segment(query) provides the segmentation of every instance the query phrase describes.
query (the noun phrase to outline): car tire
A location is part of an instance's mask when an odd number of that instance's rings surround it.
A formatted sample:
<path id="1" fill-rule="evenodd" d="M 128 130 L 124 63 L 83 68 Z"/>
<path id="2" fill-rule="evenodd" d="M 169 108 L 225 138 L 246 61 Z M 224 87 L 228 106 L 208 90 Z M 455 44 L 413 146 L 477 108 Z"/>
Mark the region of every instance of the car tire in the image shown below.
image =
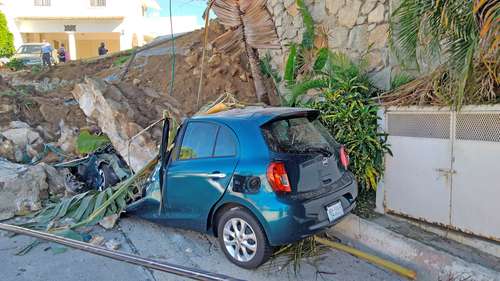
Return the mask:
<path id="1" fill-rule="evenodd" d="M 219 243 L 222 250 L 228 259 L 233 263 L 243 268 L 249 269 L 253 269 L 258 267 L 269 259 L 273 252 L 273 248 L 269 244 L 267 237 L 261 225 L 253 215 L 241 207 L 234 207 L 223 212 L 217 219 L 217 231 Z"/>

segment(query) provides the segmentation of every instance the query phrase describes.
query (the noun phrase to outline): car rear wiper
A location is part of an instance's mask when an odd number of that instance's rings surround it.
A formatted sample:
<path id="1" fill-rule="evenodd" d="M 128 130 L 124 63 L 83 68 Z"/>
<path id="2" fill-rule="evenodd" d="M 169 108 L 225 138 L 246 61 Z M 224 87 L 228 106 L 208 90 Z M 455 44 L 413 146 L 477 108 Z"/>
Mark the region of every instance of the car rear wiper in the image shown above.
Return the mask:
<path id="1" fill-rule="evenodd" d="M 329 150 L 327 148 L 319 147 L 309 147 L 305 149 L 304 148 L 304 152 L 313 152 L 319 153 L 326 157 L 329 157 L 333 155 L 333 153 Z"/>

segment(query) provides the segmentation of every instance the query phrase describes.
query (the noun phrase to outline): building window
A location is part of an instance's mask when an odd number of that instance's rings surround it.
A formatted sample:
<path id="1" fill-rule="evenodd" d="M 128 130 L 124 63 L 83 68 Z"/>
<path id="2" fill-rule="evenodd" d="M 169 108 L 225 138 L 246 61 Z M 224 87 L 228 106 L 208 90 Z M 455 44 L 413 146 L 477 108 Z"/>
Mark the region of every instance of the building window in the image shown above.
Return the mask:
<path id="1" fill-rule="evenodd" d="M 91 7 L 105 7 L 106 5 L 106 0 L 90 0 L 90 3 Z"/>
<path id="2" fill-rule="evenodd" d="M 51 0 L 34 0 L 34 6 L 51 6 Z"/>

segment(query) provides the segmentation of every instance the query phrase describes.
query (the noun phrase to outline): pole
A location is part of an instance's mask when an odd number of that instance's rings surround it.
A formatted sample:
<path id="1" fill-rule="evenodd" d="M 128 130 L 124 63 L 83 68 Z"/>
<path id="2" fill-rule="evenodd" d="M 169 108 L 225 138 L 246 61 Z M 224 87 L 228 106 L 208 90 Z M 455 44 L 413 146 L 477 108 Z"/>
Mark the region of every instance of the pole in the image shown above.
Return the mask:
<path id="1" fill-rule="evenodd" d="M 124 252 L 111 250 L 84 242 L 79 241 L 57 236 L 53 234 L 33 230 L 11 225 L 0 223 L 0 230 L 9 231 L 17 234 L 26 235 L 67 246 L 94 254 L 129 263 L 161 271 L 196 280 L 223 281 L 243 281 L 240 279 L 236 279 L 231 277 L 202 270 L 176 265 L 142 257 Z"/>

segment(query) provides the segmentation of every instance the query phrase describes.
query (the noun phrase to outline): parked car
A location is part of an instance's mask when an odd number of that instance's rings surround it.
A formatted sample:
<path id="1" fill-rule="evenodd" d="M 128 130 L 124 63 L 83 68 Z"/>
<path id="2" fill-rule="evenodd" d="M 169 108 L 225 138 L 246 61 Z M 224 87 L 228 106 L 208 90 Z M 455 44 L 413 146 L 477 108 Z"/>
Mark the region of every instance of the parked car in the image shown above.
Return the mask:
<path id="1" fill-rule="evenodd" d="M 43 65 L 42 64 L 42 54 L 41 50 L 43 45 L 43 43 L 27 43 L 20 46 L 17 51 L 11 58 L 12 59 L 17 59 L 22 61 L 25 66 Z"/>
<path id="2" fill-rule="evenodd" d="M 167 150 L 169 123 L 165 124 L 161 153 L 161 163 L 156 169 L 145 188 L 143 198 L 130 205 L 127 211 L 140 217 L 166 225 L 211 233 L 218 237 L 222 251 L 232 263 L 245 268 L 256 268 L 270 258 L 274 247 L 294 242 L 322 231 L 338 222 L 355 207 L 355 201 L 358 194 L 358 187 L 353 175 L 348 169 L 349 159 L 343 146 L 338 144 L 318 120 L 319 112 L 312 109 L 247 107 L 209 115 L 200 115 L 185 120 L 179 129 L 172 150 Z"/>

